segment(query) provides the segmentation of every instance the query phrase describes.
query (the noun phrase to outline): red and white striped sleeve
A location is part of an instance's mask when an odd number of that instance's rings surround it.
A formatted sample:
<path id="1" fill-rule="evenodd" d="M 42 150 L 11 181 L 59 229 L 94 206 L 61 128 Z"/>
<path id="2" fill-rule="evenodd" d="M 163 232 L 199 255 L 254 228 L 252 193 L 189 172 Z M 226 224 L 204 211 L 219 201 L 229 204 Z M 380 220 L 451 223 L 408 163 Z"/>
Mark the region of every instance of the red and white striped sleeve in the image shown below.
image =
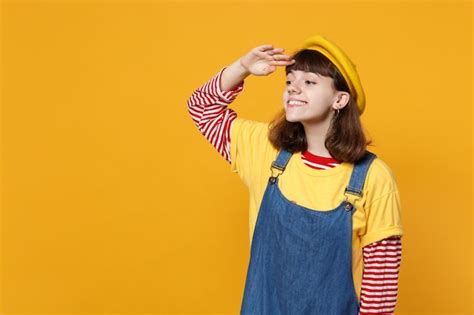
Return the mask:
<path id="1" fill-rule="evenodd" d="M 232 123 L 237 117 L 237 113 L 228 107 L 241 92 L 243 90 L 244 80 L 228 91 L 222 91 L 220 83 L 222 74 L 226 67 L 223 67 L 218 73 L 202 86 L 195 90 L 187 101 L 188 110 L 195 124 L 205 137 L 229 163 L 231 163 L 230 152 L 230 131 Z"/>
<path id="2" fill-rule="evenodd" d="M 397 301 L 398 289 L 398 278 L 401 260 L 401 236 L 395 235 L 367 245 L 363 247 L 363 258 L 364 266 L 360 297 L 360 315 L 378 314 L 393 315 Z"/>

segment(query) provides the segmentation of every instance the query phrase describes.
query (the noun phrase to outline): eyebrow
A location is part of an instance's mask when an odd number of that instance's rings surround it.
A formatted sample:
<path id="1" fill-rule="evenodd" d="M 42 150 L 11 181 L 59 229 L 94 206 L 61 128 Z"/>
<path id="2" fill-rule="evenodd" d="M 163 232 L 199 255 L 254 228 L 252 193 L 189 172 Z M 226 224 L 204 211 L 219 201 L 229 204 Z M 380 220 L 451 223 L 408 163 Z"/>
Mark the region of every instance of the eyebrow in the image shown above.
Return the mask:
<path id="1" fill-rule="evenodd" d="M 310 74 L 317 75 L 315 76 L 320 77 L 320 75 L 313 72 L 302 71 L 309 75 Z M 292 74 L 294 73 L 291 73 L 297 70 L 295 70 L 290 70 L 287 75 Z"/>

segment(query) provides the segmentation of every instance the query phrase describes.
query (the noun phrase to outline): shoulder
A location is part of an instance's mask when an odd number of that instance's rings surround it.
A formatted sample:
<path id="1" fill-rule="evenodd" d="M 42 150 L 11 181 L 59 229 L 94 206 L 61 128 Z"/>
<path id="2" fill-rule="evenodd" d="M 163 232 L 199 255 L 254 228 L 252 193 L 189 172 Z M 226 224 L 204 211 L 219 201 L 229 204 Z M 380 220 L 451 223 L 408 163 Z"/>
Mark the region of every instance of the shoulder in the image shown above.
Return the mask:
<path id="1" fill-rule="evenodd" d="M 237 116 L 233 121 L 231 127 L 231 133 L 238 135 L 241 131 L 244 132 L 261 132 L 259 133 L 267 132 L 269 128 L 269 122 L 264 122 L 247 119 Z"/>
<path id="2" fill-rule="evenodd" d="M 391 193 L 398 193 L 398 188 L 397 179 L 395 174 L 391 167 L 381 158 L 377 156 L 372 162 L 368 170 L 366 179 L 365 190 L 367 199 L 374 200 L 378 198 L 382 197 Z"/>
<path id="3" fill-rule="evenodd" d="M 266 163 L 269 155 L 271 152 L 271 146 L 268 138 L 269 126 L 269 122 L 264 122 L 246 119 L 239 117 L 236 117 L 231 126 L 230 137 L 231 171 L 240 173 L 244 177 L 249 178 L 251 174 L 255 174 L 257 167 L 264 167 L 264 163 Z"/>
<path id="4" fill-rule="evenodd" d="M 367 174 L 366 183 L 364 187 L 363 207 L 366 224 L 365 229 L 361 229 L 362 234 L 359 234 L 361 241 L 361 247 L 394 235 L 403 235 L 403 230 L 401 216 L 401 205 L 400 196 L 395 175 L 391 167 L 382 159 L 378 157 L 372 161 Z"/>
<path id="5" fill-rule="evenodd" d="M 386 161 L 381 158 L 377 156 L 372 162 L 368 170 L 368 177 L 372 179 L 372 180 L 381 181 L 391 181 L 396 180 L 396 177 L 392 169 L 387 163 Z"/>
<path id="6" fill-rule="evenodd" d="M 230 129 L 230 133 L 231 143 L 234 142 L 235 146 L 247 143 L 248 145 L 258 143 L 260 144 L 268 138 L 269 126 L 269 122 L 264 122 L 258 121 L 237 117 L 232 123 Z"/>

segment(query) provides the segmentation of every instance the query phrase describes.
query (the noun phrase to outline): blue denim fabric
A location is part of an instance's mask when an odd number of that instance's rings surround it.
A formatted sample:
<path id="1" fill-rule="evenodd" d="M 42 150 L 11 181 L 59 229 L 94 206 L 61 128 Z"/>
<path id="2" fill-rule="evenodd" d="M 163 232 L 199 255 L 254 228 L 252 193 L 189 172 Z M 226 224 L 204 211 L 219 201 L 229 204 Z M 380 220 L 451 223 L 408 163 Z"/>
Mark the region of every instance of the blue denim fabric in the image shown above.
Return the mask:
<path id="1" fill-rule="evenodd" d="M 352 266 L 352 216 L 356 209 L 348 199 L 346 194 L 353 194 L 361 197 L 368 168 L 376 155 L 366 150 L 366 155 L 354 165 L 350 180 L 345 192 L 346 198 L 334 209 L 327 211 L 307 208 L 293 203 L 284 196 L 278 186 L 278 178 L 283 172 L 292 154 L 282 148 L 270 169 L 275 168 L 282 172 L 276 176 L 270 176 L 260 207 L 252 240 L 251 252 L 241 309 L 241 314 L 263 315 L 296 315 L 303 314 L 326 315 L 357 315 L 359 311 L 359 304 L 353 281 Z"/>

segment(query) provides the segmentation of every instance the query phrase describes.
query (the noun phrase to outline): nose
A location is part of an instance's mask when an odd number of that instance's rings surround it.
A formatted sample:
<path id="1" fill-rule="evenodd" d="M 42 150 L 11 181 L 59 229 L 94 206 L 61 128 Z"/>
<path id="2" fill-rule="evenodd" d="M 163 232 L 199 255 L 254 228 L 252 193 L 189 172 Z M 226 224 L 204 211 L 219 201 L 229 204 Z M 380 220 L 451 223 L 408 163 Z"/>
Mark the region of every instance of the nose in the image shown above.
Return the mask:
<path id="1" fill-rule="evenodd" d="M 293 93 L 298 93 L 300 90 L 298 86 L 293 83 L 290 83 L 288 86 L 288 93 L 292 94 Z"/>

